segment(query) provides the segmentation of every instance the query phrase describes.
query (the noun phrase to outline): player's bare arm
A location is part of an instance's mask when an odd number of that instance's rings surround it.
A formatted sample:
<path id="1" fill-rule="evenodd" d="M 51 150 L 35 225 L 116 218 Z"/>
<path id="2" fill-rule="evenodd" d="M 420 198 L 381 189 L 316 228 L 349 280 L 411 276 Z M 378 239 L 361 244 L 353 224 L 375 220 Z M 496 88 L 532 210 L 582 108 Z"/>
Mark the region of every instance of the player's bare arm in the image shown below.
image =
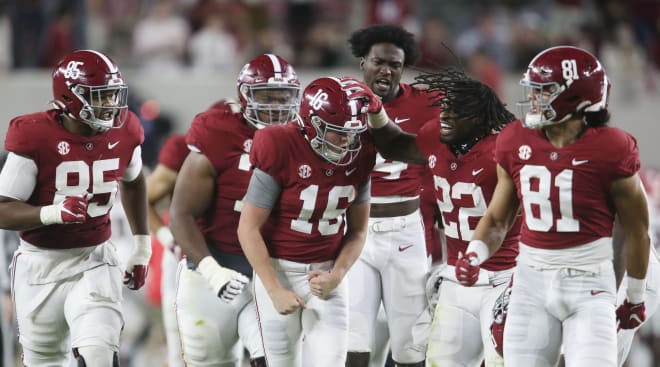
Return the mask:
<path id="1" fill-rule="evenodd" d="M 138 176 L 133 181 L 120 181 L 120 189 L 122 204 L 133 234 L 136 235 L 149 235 L 149 230 L 147 218 L 147 204 L 146 185 L 144 173 L 140 172 Z"/>
<path id="2" fill-rule="evenodd" d="M 288 314 L 293 312 L 297 309 L 304 306 L 304 300 L 298 295 L 290 290 L 283 287 L 278 281 L 265 243 L 260 231 L 261 226 L 265 223 L 271 212 L 271 208 L 261 208 L 245 200 L 238 226 L 238 236 L 241 246 L 245 255 L 262 282 L 272 301 L 274 306 L 280 314 Z"/>
<path id="3" fill-rule="evenodd" d="M 210 161 L 205 155 L 193 152 L 188 155 L 182 166 L 175 185 L 170 210 L 170 227 L 178 243 L 186 255 L 193 263 L 198 264 L 204 258 L 211 255 L 204 238 L 196 222 L 196 217 L 201 217 L 213 200 L 216 173 Z"/>
<path id="4" fill-rule="evenodd" d="M 146 181 L 147 189 L 147 196 L 149 207 L 149 218 L 151 231 L 155 233 L 164 225 L 163 221 L 156 208 L 157 203 L 166 197 L 172 194 L 177 177 L 178 172 L 169 168 L 162 164 L 158 164 L 152 173 L 148 176 Z"/>
<path id="5" fill-rule="evenodd" d="M 610 190 L 611 196 L 617 211 L 619 221 L 624 235 L 626 239 L 626 244 L 624 250 L 625 266 L 629 277 L 640 279 L 644 279 L 646 276 L 650 247 L 650 240 L 648 234 L 648 227 L 649 219 L 648 208 L 645 196 L 637 174 L 626 178 L 618 179 L 614 181 Z"/>
<path id="6" fill-rule="evenodd" d="M 416 144 L 416 135 L 405 132 L 390 120 L 386 125 L 379 129 L 373 128 L 369 130 L 373 137 L 375 145 L 380 154 L 386 159 L 424 165 L 428 162 Z"/>
<path id="7" fill-rule="evenodd" d="M 0 228 L 10 230 L 25 230 L 42 226 L 44 225 L 40 219 L 40 211 L 41 207 L 31 205 L 21 201 L 3 196 L 0 196 Z"/>
<path id="8" fill-rule="evenodd" d="M 497 173 L 498 181 L 491 201 L 489 204 L 486 212 L 479 222 L 472 237 L 472 241 L 482 241 L 488 246 L 488 253 L 485 258 L 481 253 L 479 259 L 482 263 L 489 256 L 497 251 L 501 245 L 503 240 L 513 224 L 518 213 L 520 204 L 516 195 L 516 187 L 510 175 L 498 164 L 497 167 Z M 471 247 L 468 247 L 468 253 Z"/>
<path id="9" fill-rule="evenodd" d="M 30 158 L 10 151 L 0 176 L 0 228 L 11 230 L 26 230 L 52 224 L 79 223 L 86 221 L 88 199 L 87 195 L 66 196 L 63 200 L 51 205 L 35 206 L 27 203 L 35 190 L 38 172 L 37 164 Z"/>

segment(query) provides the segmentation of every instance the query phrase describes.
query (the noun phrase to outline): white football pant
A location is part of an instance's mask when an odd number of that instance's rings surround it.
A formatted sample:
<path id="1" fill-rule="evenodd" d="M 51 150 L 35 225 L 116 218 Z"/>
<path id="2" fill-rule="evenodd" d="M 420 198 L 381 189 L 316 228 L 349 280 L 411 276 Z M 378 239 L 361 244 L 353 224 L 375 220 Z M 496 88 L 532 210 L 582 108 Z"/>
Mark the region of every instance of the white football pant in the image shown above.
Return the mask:
<path id="1" fill-rule="evenodd" d="M 428 268 L 424 229 L 419 209 L 411 214 L 405 216 L 388 218 L 369 218 L 369 228 L 365 245 L 359 258 L 347 274 L 350 296 L 349 316 L 350 320 L 349 348 L 350 352 L 372 352 L 377 316 L 382 303 L 386 313 L 390 331 L 390 346 L 394 360 L 399 363 L 415 363 L 425 360 L 426 343 L 416 341 L 413 337 L 413 327 L 427 306 L 425 291 L 425 284 Z"/>
<path id="2" fill-rule="evenodd" d="M 305 300 L 305 306 L 288 315 L 278 313 L 258 276 L 254 277 L 254 292 L 259 321 L 263 339 L 266 359 L 269 367 L 335 367 L 344 366 L 347 352 L 348 328 L 348 306 L 347 299 L 348 293 L 346 282 L 342 281 L 326 300 L 312 295 L 308 284 L 307 273 L 312 270 L 332 270 L 333 261 L 315 264 L 306 264 L 273 258 L 272 263 L 280 283 L 284 287 L 293 291 Z"/>
<path id="3" fill-rule="evenodd" d="M 587 366 L 616 367 L 617 351 L 615 316 L 615 303 L 616 297 L 614 269 L 610 260 L 594 266 L 589 271 L 566 268 L 539 270 L 519 262 L 516 268 L 504 334 L 504 358 L 506 367 L 553 367 L 558 362 L 562 345 L 567 367 L 582 367 Z"/>

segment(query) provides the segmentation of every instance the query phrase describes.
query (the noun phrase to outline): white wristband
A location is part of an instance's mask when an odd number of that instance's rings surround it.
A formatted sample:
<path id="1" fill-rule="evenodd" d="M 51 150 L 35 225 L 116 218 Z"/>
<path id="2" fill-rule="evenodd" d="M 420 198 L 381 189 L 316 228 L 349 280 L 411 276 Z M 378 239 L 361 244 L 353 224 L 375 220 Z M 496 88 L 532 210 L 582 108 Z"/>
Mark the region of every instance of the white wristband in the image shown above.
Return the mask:
<path id="1" fill-rule="evenodd" d="M 134 235 L 134 242 L 135 246 L 132 258 L 136 264 L 141 264 L 143 265 L 148 264 L 152 253 L 151 242 L 151 236 L 147 235 Z"/>
<path id="2" fill-rule="evenodd" d="M 58 224 L 62 224 L 63 222 L 61 215 L 61 211 L 59 205 L 50 205 L 41 207 L 40 212 L 40 218 L 41 222 L 45 225 Z"/>
<path id="3" fill-rule="evenodd" d="M 478 240 L 471 240 L 466 250 L 466 254 L 472 252 L 476 253 L 478 260 L 478 265 L 480 265 L 488 259 L 490 255 L 490 252 L 488 246 L 484 241 Z"/>
<path id="4" fill-rule="evenodd" d="M 174 238 L 172 233 L 168 226 L 162 226 L 157 230 L 155 234 L 158 240 L 164 248 L 169 249 L 173 248 L 172 247 L 174 242 Z"/>
<path id="5" fill-rule="evenodd" d="M 386 112 L 384 107 L 379 112 L 375 113 L 369 113 L 368 116 L 368 125 L 373 129 L 379 129 L 385 126 L 389 121 L 389 117 Z"/>
<path id="6" fill-rule="evenodd" d="M 205 278 L 216 294 L 218 293 L 224 284 L 231 280 L 232 276 L 230 270 L 222 267 L 217 262 L 212 256 L 206 256 L 197 264 L 197 269 L 201 275 Z"/>
<path id="7" fill-rule="evenodd" d="M 627 287 L 626 291 L 628 303 L 629 302 L 633 304 L 637 304 L 643 302 L 645 297 L 646 279 L 640 279 L 627 276 Z"/>

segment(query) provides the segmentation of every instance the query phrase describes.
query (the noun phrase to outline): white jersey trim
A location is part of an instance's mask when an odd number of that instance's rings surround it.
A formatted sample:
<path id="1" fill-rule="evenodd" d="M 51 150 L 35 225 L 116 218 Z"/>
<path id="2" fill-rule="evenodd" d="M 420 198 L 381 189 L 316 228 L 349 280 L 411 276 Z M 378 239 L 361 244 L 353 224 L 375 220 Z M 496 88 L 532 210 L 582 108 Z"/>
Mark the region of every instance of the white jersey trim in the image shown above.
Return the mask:
<path id="1" fill-rule="evenodd" d="M 139 175 L 142 169 L 141 148 L 139 145 L 134 149 L 131 160 L 123 174 L 121 180 L 125 182 L 131 182 L 135 180 Z"/>
<path id="2" fill-rule="evenodd" d="M 32 159 L 10 152 L 7 157 L 4 167 L 0 175 L 0 195 L 22 201 L 27 201 L 33 193 L 36 184 L 38 172 L 38 168 L 36 164 Z"/>

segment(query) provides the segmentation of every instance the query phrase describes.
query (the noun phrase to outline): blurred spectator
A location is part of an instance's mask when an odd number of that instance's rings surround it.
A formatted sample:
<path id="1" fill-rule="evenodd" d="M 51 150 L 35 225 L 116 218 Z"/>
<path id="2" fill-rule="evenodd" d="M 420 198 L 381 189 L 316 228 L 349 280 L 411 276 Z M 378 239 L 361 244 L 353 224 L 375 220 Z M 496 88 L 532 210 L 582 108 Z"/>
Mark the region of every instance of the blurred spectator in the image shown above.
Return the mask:
<path id="1" fill-rule="evenodd" d="M 402 26 L 404 26 L 409 17 L 413 16 L 414 5 L 414 1 L 410 0 L 369 0 L 367 11 L 368 12 L 367 17 L 368 24 L 392 24 Z"/>
<path id="2" fill-rule="evenodd" d="M 60 4 L 55 19 L 48 26 L 45 38 L 44 57 L 40 65 L 47 68 L 53 68 L 60 59 L 77 49 L 74 45 L 74 4 L 65 2 Z"/>
<path id="3" fill-rule="evenodd" d="M 12 50 L 11 46 L 12 32 L 11 27 L 12 29 L 11 21 L 8 12 L 6 3 L 0 3 L 0 71 L 8 69 L 12 64 Z"/>
<path id="4" fill-rule="evenodd" d="M 530 60 L 541 51 L 549 46 L 546 36 L 543 30 L 543 19 L 540 14 L 534 11 L 526 9 L 520 12 L 515 22 L 512 23 L 511 40 L 511 47 L 513 58 L 512 70 L 518 72 L 526 69 Z"/>
<path id="5" fill-rule="evenodd" d="M 294 52 L 294 58 L 290 62 L 295 65 L 301 65 L 301 53 L 303 52 L 308 33 L 313 25 L 317 20 L 317 16 L 318 12 L 316 8 L 314 0 L 288 0 L 287 5 L 286 22 L 288 37 L 292 45 Z"/>
<path id="6" fill-rule="evenodd" d="M 13 68 L 34 68 L 39 66 L 40 52 L 42 49 L 43 37 L 46 25 L 46 18 L 44 12 L 44 4 L 45 0 L 25 0 L 15 2 L 11 10 Z"/>
<path id="7" fill-rule="evenodd" d="M 341 30 L 342 26 L 330 21 L 319 21 L 311 27 L 305 41 L 305 46 L 301 51 L 299 64 L 308 67 L 334 67 L 339 64 L 343 50 L 345 37 Z"/>
<path id="8" fill-rule="evenodd" d="M 499 64 L 503 69 L 508 70 L 511 64 L 510 33 L 508 27 L 511 23 L 507 17 L 505 12 L 498 8 L 493 10 L 485 10 L 478 16 L 476 25 L 468 29 L 457 37 L 456 42 L 456 46 L 459 56 L 466 58 L 479 50 Z"/>
<path id="9" fill-rule="evenodd" d="M 457 66 L 458 61 L 451 53 L 453 52 L 448 33 L 443 22 L 437 18 L 429 18 L 423 22 L 422 31 L 421 35 L 418 37 L 421 56 L 416 65 L 427 70 L 432 70 L 451 65 Z"/>
<path id="10" fill-rule="evenodd" d="M 138 60 L 142 69 L 157 73 L 179 71 L 184 64 L 184 55 L 189 34 L 189 26 L 185 19 L 175 12 L 173 0 L 156 0 L 148 11 L 148 15 L 136 23 L 133 41 L 133 56 Z"/>
<path id="11" fill-rule="evenodd" d="M 231 70 L 237 67 L 236 61 L 244 58 L 238 54 L 237 43 L 232 34 L 225 29 L 225 22 L 221 13 L 207 13 L 203 27 L 191 36 L 189 43 L 189 52 L 191 64 L 197 71 L 222 70 Z"/>
<path id="12" fill-rule="evenodd" d="M 291 60 L 294 58 L 293 53 L 293 49 L 290 42 L 288 41 L 286 32 L 280 27 L 271 26 L 263 29 L 256 34 L 253 49 L 251 53 L 257 55 L 257 54 L 272 53 L 278 55 L 287 60 Z"/>
<path id="13" fill-rule="evenodd" d="M 504 98 L 502 91 L 502 82 L 504 77 L 504 73 L 501 66 L 489 55 L 485 51 L 483 48 L 477 48 L 468 58 L 467 69 L 473 77 L 487 85 L 497 94 L 499 98 Z"/>
<path id="14" fill-rule="evenodd" d="M 645 67 L 645 56 L 639 44 L 635 41 L 630 23 L 621 23 L 614 27 L 612 39 L 606 41 L 601 48 L 600 54 L 600 58 L 605 66 L 612 83 L 617 88 L 612 92 L 618 94 L 615 96 L 629 102 L 634 101 L 644 89 Z"/>

